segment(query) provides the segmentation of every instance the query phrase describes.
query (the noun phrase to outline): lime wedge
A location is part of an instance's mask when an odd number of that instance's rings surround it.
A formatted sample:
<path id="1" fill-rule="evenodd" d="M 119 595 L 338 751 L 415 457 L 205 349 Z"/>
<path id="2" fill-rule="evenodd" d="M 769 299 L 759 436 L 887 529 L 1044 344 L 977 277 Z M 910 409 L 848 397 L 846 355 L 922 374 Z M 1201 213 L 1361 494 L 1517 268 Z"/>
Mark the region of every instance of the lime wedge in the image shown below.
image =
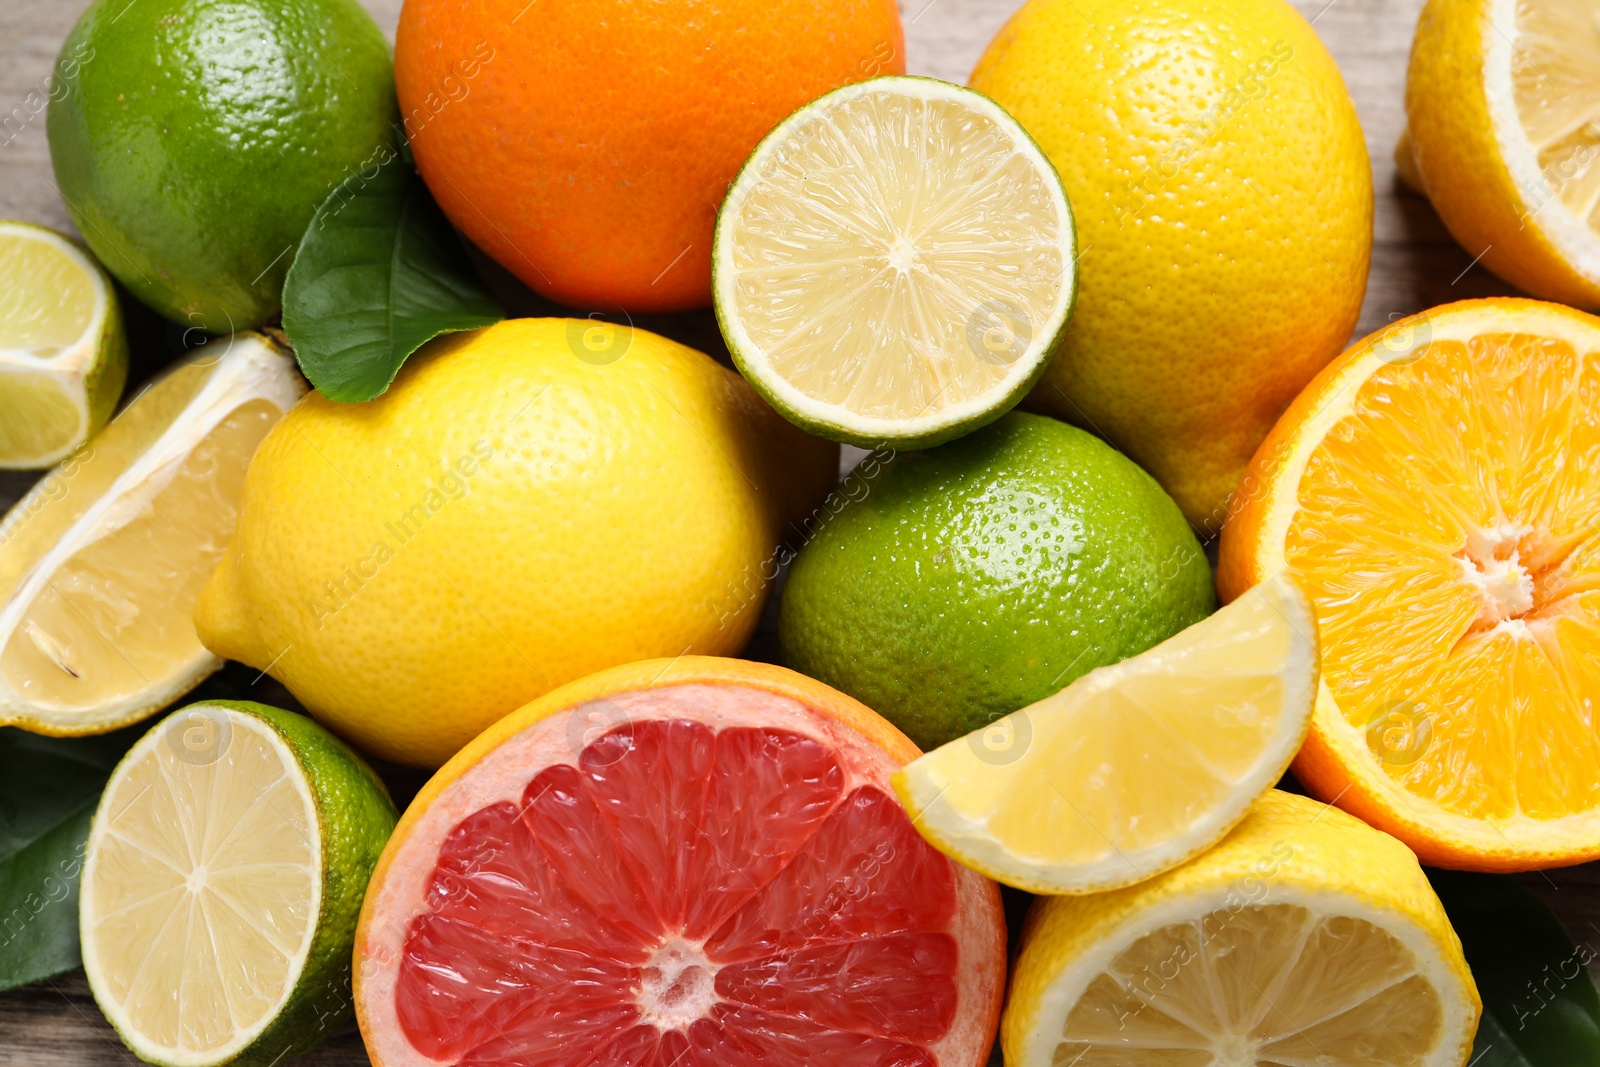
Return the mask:
<path id="1" fill-rule="evenodd" d="M 98 1004 L 132 1051 L 147 1062 L 185 1067 L 281 1063 L 328 1037 L 351 1015 L 350 970 L 357 919 L 367 881 L 398 816 L 373 772 L 339 740 L 304 716 L 252 703 L 220 701 L 192 705 L 175 712 L 137 742 L 114 771 L 90 826 L 80 896 L 80 927 L 85 973 Z"/>
<path id="2" fill-rule="evenodd" d="M 894 784 L 922 836 L 955 859 L 1006 884 L 1044 894 L 1080 894 L 1138 883 L 1183 863 L 1218 842 L 1281 777 L 1306 736 L 1318 682 L 1317 631 L 1307 598 L 1291 580 L 1281 575 L 1260 584 L 1228 606 L 1144 653 L 1086 674 L 1062 691 L 917 759 L 895 776 Z"/>
<path id="3" fill-rule="evenodd" d="M 128 353 L 120 312 L 110 280 L 96 262 L 75 243 L 54 231 L 22 222 L 0 221 L 0 469 L 38 469 L 54 465 L 80 446 L 108 420 L 126 382 Z"/>
<path id="4" fill-rule="evenodd" d="M 0 723 L 65 736 L 102 732 L 139 720 L 180 697 L 222 663 L 200 644 L 191 619 L 200 589 L 229 543 L 236 525 L 246 468 L 260 440 L 306 389 L 290 354 L 258 335 L 242 334 L 212 343 L 150 385 L 87 446 L 44 477 L 0 522 Z"/>
<path id="5" fill-rule="evenodd" d="M 795 112 L 762 141 L 735 180 L 719 212 L 713 257 L 715 307 L 725 339 L 740 371 L 780 413 L 812 434 L 864 446 L 928 447 L 990 423 L 1017 403 L 1041 374 L 1060 341 L 1076 295 L 1075 232 L 1066 194 L 1052 165 L 1015 120 L 982 94 L 932 79 L 895 76 L 858 83 L 827 94 Z"/>

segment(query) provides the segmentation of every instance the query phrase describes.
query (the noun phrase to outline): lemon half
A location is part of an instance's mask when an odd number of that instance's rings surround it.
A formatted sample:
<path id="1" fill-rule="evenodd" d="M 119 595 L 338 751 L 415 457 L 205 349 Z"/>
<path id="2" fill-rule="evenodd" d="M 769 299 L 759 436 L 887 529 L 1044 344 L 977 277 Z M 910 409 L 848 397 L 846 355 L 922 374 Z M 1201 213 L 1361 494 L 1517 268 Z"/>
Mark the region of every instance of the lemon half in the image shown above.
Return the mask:
<path id="1" fill-rule="evenodd" d="M 1590 0 L 1431 0 L 1421 15 L 1411 56 L 1406 93 L 1408 128 L 1395 154 L 1403 177 L 1424 190 L 1456 239 L 1491 271 L 1534 295 L 1592 309 L 1600 306 L 1600 47 L 1599 8 Z"/>
<path id="2" fill-rule="evenodd" d="M 1007 1067 L 1459 1067 L 1470 1054 L 1481 1005 L 1458 940 L 1414 856 L 1403 845 L 1339 810 L 1273 790 L 1219 846 L 1187 864 L 1139 886 L 1088 896 L 1042 898 L 1025 927 L 1001 1034 Z"/>

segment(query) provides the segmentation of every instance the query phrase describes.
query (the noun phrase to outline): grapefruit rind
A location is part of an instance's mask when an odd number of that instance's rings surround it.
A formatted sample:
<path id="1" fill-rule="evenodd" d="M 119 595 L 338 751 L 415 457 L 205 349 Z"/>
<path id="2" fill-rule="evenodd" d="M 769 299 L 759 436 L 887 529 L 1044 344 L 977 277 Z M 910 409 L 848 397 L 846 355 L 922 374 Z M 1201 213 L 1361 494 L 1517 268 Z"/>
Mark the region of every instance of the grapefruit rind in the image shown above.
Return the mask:
<path id="1" fill-rule="evenodd" d="M 624 665 L 567 684 L 499 721 L 462 750 L 431 779 L 408 808 L 378 864 L 363 909 L 356 942 L 355 1000 L 357 1017 L 374 1063 L 387 1067 L 430 1063 L 405 1036 L 396 1005 L 401 960 L 412 923 L 429 909 L 423 897 L 446 839 L 466 819 L 498 802 L 520 800 L 524 788 L 541 769 L 574 763 L 600 727 L 682 717 L 685 701 L 695 706 L 694 719 L 716 727 L 763 726 L 795 733 L 827 745 L 850 773 L 840 799 L 855 785 L 871 784 L 892 798 L 888 780 L 893 770 L 919 753 L 897 730 L 855 701 L 784 668 L 709 657 L 682 657 Z M 974 873 L 952 864 L 957 898 L 956 924 L 951 931 L 959 943 L 961 1001 L 950 1031 L 927 1050 L 949 1067 L 978 1067 L 989 1053 L 1003 994 L 1005 937 L 996 886 Z M 665 711 L 657 699 L 664 689 L 669 697 Z"/>
<path id="2" fill-rule="evenodd" d="M 1447 304 L 1401 320 L 1359 341 L 1320 373 L 1288 409 L 1256 453 L 1233 504 L 1234 512 L 1223 531 L 1217 574 L 1218 593 L 1226 603 L 1262 579 L 1289 569 L 1284 548 L 1298 504 L 1299 485 L 1312 455 L 1329 431 L 1352 412 L 1361 386 L 1380 368 L 1416 358 L 1428 344 L 1443 341 L 1465 342 L 1482 334 L 1526 334 L 1562 340 L 1580 357 L 1600 351 L 1600 320 L 1577 310 L 1540 301 L 1516 298 L 1492 298 Z M 1485 871 L 1513 872 L 1600 859 L 1600 809 L 1554 819 L 1534 819 L 1521 815 L 1491 822 L 1463 816 L 1405 790 L 1378 765 L 1362 730 L 1349 723 L 1324 678 L 1319 680 L 1309 733 L 1292 769 L 1311 791 L 1405 842 L 1425 864 Z"/>

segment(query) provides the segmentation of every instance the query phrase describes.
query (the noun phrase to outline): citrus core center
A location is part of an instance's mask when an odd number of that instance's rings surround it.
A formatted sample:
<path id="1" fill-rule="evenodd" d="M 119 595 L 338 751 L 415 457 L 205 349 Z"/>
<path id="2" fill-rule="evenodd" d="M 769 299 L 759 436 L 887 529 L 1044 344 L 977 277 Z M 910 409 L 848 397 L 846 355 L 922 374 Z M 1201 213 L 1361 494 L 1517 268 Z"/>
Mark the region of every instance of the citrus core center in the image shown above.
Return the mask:
<path id="1" fill-rule="evenodd" d="M 1213 1064 L 1217 1067 L 1256 1067 L 1258 1049 L 1257 1042 L 1248 1035 L 1229 1033 L 1219 1037 L 1215 1042 Z"/>
<path id="2" fill-rule="evenodd" d="M 1533 526 L 1503 521 L 1494 526 L 1470 528 L 1464 545 L 1456 555 L 1464 580 L 1478 592 L 1481 598 L 1479 614 L 1472 627 L 1472 633 L 1479 633 L 1538 614 L 1560 596 L 1548 588 L 1556 567 L 1548 557 L 1544 540 Z"/>
<path id="3" fill-rule="evenodd" d="M 916 247 L 904 234 L 897 236 L 889 248 L 888 259 L 890 266 L 900 274 L 909 274 L 916 264 L 918 255 Z"/>
<path id="4" fill-rule="evenodd" d="M 658 949 L 644 968 L 638 994 L 639 1009 L 645 1021 L 664 1031 L 687 1028 L 690 1024 L 709 1015 L 718 1000 L 714 984 L 716 968 L 708 959 L 699 943 L 687 941 L 680 937 L 670 937 Z"/>

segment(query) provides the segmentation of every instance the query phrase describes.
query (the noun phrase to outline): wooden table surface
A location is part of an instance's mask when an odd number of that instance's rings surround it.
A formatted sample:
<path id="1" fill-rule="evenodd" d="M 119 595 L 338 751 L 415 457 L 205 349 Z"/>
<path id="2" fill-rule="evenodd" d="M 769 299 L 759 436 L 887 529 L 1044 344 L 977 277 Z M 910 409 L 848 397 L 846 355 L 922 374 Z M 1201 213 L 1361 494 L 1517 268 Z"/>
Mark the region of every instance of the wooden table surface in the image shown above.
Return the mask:
<path id="1" fill-rule="evenodd" d="M 1403 123 L 1403 81 L 1414 25 L 1423 0 L 1291 0 L 1314 25 L 1340 65 L 1365 129 L 1376 188 L 1375 247 L 1358 336 L 1394 319 L 1449 300 L 1513 292 L 1453 242 L 1425 200 L 1398 186 L 1391 151 Z M 72 228 L 52 181 L 42 112 L 31 116 L 28 95 L 39 91 L 61 42 L 88 0 L 0 0 L 0 218 L 23 219 L 68 231 Z M 136 1062 L 100 1016 L 80 971 L 0 996 L 0 1067 L 75 1067 Z M 902 0 L 910 72 L 964 82 L 982 48 L 1021 0 Z M 1600 864 L 1526 876 L 1527 884 L 1560 914 L 1575 938 L 1591 945 L 1590 958 L 1600 957 Z M 135 311 L 130 328 L 136 333 L 135 374 L 147 374 L 177 350 L 177 330 Z M 721 343 L 710 312 L 644 324 L 721 356 Z M 345 1067 L 368 1062 L 353 1026 L 298 1062 L 311 1067 Z M 8 507 L 32 483 L 32 476 L 0 473 L 0 509 Z M 363 0 L 391 38 L 401 0 Z M 518 314 L 545 306 L 530 294 L 512 292 L 510 304 Z M 494 279 L 499 290 L 512 284 L 504 276 Z"/>

